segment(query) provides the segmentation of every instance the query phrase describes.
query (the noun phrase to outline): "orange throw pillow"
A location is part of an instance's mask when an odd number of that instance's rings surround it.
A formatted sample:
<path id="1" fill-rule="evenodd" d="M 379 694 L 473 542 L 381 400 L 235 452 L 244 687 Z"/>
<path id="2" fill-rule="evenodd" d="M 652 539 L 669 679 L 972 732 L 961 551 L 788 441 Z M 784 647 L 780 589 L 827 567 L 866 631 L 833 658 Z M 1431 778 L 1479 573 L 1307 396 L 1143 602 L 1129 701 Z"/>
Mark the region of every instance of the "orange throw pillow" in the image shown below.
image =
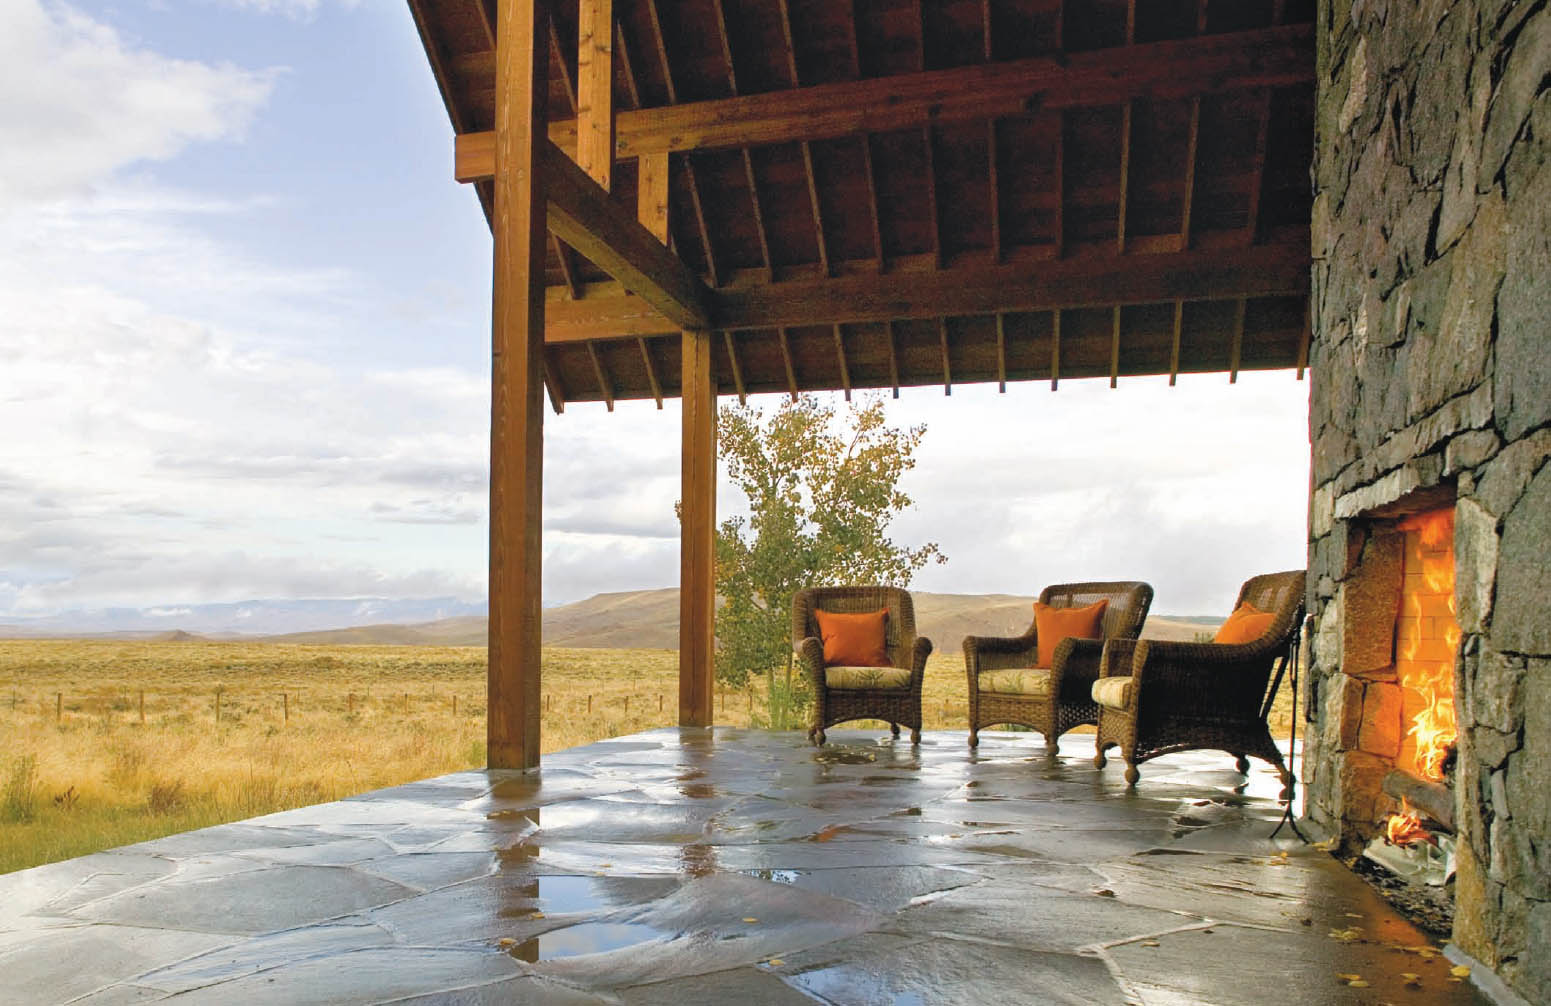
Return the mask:
<path id="1" fill-rule="evenodd" d="M 1222 625 L 1213 638 L 1213 642 L 1225 644 L 1240 644 L 1252 642 L 1260 638 L 1270 627 L 1274 619 L 1274 613 L 1260 611 L 1246 601 L 1236 609 Z"/>
<path id="2" fill-rule="evenodd" d="M 1086 638 L 1100 638 L 1102 631 L 1101 626 L 1108 604 L 1107 598 L 1080 608 L 1064 608 L 1048 606 L 1039 602 L 1034 602 L 1038 654 L 1036 667 L 1047 668 L 1052 666 L 1055 649 L 1062 640 L 1069 637 Z"/>
<path id="3" fill-rule="evenodd" d="M 837 613 L 815 610 L 823 645 L 824 664 L 831 666 L 852 666 L 883 667 L 890 666 L 886 645 L 885 620 L 888 612 L 888 608 L 868 613 Z"/>

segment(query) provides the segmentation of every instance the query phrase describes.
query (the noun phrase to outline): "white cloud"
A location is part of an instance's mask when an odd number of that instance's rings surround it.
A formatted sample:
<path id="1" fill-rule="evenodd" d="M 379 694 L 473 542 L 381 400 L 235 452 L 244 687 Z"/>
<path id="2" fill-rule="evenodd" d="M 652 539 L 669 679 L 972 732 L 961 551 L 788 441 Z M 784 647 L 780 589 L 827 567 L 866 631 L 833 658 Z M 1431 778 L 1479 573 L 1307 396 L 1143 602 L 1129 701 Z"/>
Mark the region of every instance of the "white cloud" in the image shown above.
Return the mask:
<path id="1" fill-rule="evenodd" d="M 5 0 L 4 31 L 0 33 L 0 206 L 20 200 L 75 195 L 137 161 L 170 159 L 192 142 L 240 137 L 255 111 L 269 96 L 276 71 L 252 71 L 233 66 L 169 58 L 135 45 L 110 27 L 65 4 L 40 0 Z"/>
<path id="2" fill-rule="evenodd" d="M 323 6 L 323 0 L 214 0 L 219 6 L 266 15 L 280 15 L 296 20 L 311 21 Z M 359 6 L 360 0 L 337 0 L 338 5 L 347 9 Z"/>

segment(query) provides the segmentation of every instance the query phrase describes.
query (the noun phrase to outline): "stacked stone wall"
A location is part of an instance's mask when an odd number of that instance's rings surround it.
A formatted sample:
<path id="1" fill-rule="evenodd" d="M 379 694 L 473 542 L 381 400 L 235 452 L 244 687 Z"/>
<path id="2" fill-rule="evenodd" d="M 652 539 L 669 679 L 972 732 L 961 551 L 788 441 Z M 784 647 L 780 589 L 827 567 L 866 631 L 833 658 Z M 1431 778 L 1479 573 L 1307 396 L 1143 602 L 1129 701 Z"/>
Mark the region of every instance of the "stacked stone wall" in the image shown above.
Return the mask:
<path id="1" fill-rule="evenodd" d="M 1456 775 L 1457 819 L 1461 828 L 1454 941 L 1532 1002 L 1551 1002 L 1551 463 L 1551 176 L 1547 139 L 1551 134 L 1551 10 L 1545 0 L 1320 0 L 1313 227 L 1314 280 L 1311 425 L 1314 489 L 1311 500 L 1309 606 L 1316 619 L 1312 674 L 1316 715 L 1304 762 L 1309 816 L 1335 828 L 1371 795 L 1342 788 L 1361 775 L 1363 752 L 1343 742 L 1344 704 L 1363 698 L 1342 670 L 1347 580 L 1363 553 L 1366 513 L 1414 494 L 1454 487 L 1457 616 L 1463 633 L 1456 673 L 1461 739 Z"/>

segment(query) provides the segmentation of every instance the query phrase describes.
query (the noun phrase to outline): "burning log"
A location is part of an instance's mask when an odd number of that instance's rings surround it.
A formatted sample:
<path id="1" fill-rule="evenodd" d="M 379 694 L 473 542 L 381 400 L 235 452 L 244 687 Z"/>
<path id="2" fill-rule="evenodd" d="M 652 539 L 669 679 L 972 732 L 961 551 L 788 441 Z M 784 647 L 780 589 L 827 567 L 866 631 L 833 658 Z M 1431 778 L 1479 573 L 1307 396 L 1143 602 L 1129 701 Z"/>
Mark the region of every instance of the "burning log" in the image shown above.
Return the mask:
<path id="1" fill-rule="evenodd" d="M 1392 797 L 1403 801 L 1426 815 L 1451 834 L 1455 832 L 1454 809 L 1454 796 L 1449 788 L 1439 783 L 1420 779 L 1402 770 L 1392 770 L 1384 779 L 1382 785 L 1383 792 Z"/>

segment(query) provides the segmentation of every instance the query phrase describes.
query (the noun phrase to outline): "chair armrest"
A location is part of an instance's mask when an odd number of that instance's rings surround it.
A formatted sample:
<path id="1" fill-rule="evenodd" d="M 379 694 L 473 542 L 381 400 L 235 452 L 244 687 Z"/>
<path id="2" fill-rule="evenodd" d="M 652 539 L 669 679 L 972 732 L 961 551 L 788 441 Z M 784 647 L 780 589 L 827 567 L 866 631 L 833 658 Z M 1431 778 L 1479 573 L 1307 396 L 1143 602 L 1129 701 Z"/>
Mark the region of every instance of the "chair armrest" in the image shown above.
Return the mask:
<path id="1" fill-rule="evenodd" d="M 1099 676 L 1100 666 L 1106 640 L 1069 637 L 1058 643 L 1053 656 L 1051 673 L 1052 692 L 1063 701 L 1090 701 L 1091 685 Z"/>
<path id="2" fill-rule="evenodd" d="M 924 678 L 924 673 L 927 661 L 933 649 L 933 644 L 928 637 L 917 636 L 914 642 L 911 653 L 912 688 L 919 692 Z"/>
<path id="3" fill-rule="evenodd" d="M 965 636 L 962 643 L 967 672 L 972 685 L 979 673 L 991 670 L 1032 666 L 1037 648 L 1035 635 L 1032 631 L 1017 637 L 995 637 Z"/>
<path id="4" fill-rule="evenodd" d="M 1279 642 L 1262 640 L 1241 644 L 1193 643 L 1153 640 L 1143 641 L 1133 662 L 1133 694 L 1139 701 L 1144 691 L 1150 696 L 1146 701 L 1151 705 L 1161 700 L 1167 705 L 1179 704 L 1189 707 L 1207 703 L 1221 714 L 1241 719 L 1257 719 L 1272 659 L 1283 649 Z"/>
<path id="5" fill-rule="evenodd" d="M 819 637 L 808 637 L 801 640 L 795 648 L 798 658 L 815 689 L 822 688 L 824 684 L 824 671 L 823 646 Z"/>
<path id="6" fill-rule="evenodd" d="M 1099 677 L 1124 676 L 1134 676 L 1139 670 L 1146 657 L 1149 641 L 1125 638 L 1113 638 L 1104 642 L 1099 665 Z"/>

